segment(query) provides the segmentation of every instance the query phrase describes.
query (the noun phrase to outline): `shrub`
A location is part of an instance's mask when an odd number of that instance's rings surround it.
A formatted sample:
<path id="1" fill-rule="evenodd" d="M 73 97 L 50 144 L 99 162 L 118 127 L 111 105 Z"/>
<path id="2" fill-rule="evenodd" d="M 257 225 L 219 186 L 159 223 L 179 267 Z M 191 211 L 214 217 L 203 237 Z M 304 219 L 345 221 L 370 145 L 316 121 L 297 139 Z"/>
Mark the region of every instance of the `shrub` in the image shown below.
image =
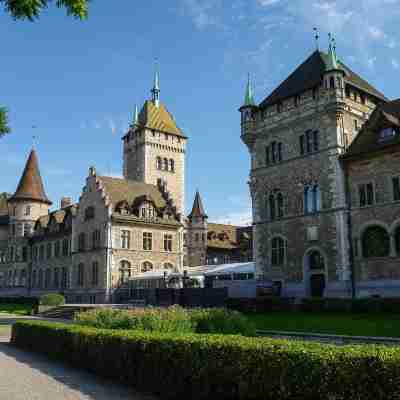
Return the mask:
<path id="1" fill-rule="evenodd" d="M 59 294 L 51 293 L 53 294 L 46 294 L 41 296 L 39 300 L 39 304 L 43 306 L 59 306 L 65 304 L 65 299 L 63 295 Z"/>
<path id="2" fill-rule="evenodd" d="M 76 315 L 75 320 L 80 325 L 106 329 L 131 329 L 162 332 L 193 333 L 218 333 L 251 335 L 255 335 L 255 328 L 242 313 L 225 309 L 196 309 L 188 310 L 178 306 L 172 306 L 168 308 L 151 308 L 127 310 L 102 309 L 83 312 Z"/>
<path id="3" fill-rule="evenodd" d="M 102 309 L 98 310 L 94 310 L 77 314 L 75 318 L 76 322 L 81 325 L 90 326 L 98 328 L 111 329 L 133 329 L 164 332 L 179 332 L 186 333 L 193 332 L 194 328 L 188 312 L 184 309 L 178 306 L 173 306 L 165 309 L 157 308 L 153 308 L 126 310 Z"/>
<path id="4" fill-rule="evenodd" d="M 234 334 L 241 334 L 247 336 L 255 336 L 256 330 L 254 325 L 242 314 L 236 311 L 232 311 L 225 309 L 195 309 L 190 312 L 190 316 L 195 328 L 195 333 L 211 333 Z"/>
<path id="5" fill-rule="evenodd" d="M 52 357 L 95 372 L 106 378 L 113 378 L 133 386 L 138 390 L 149 391 L 168 399 L 183 398 L 198 400 L 216 398 L 227 400 L 273 399 L 280 400 L 312 399 L 317 400 L 398 400 L 400 383 L 400 349 L 381 346 L 337 346 L 262 338 L 249 338 L 226 335 L 182 335 L 137 331 L 114 331 L 47 322 L 28 321 L 15 323 L 12 330 L 12 344 L 25 349 L 44 353 Z"/>

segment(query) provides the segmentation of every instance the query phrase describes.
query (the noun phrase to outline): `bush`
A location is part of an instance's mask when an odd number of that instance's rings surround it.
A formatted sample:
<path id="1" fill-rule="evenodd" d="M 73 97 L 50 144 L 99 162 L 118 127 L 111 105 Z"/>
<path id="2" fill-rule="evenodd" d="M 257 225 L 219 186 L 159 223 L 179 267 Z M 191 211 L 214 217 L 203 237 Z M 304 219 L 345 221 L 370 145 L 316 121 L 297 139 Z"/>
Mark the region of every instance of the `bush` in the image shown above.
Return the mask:
<path id="1" fill-rule="evenodd" d="M 153 308 L 126 310 L 104 309 L 83 312 L 76 315 L 75 320 L 78 324 L 93 327 L 107 329 L 132 329 L 165 332 L 178 332 L 187 333 L 194 332 L 194 328 L 188 312 L 184 309 L 178 306 L 173 306 L 165 309 Z"/>
<path id="2" fill-rule="evenodd" d="M 51 293 L 53 294 L 46 294 L 41 296 L 39 300 L 39 304 L 43 306 L 59 306 L 65 304 L 65 299 L 63 295 L 59 294 Z"/>
<path id="3" fill-rule="evenodd" d="M 38 298 L 32 297 L 0 297 L 0 304 L 11 304 L 28 305 L 35 306 L 33 305 L 38 305 Z"/>
<path id="4" fill-rule="evenodd" d="M 139 331 L 114 331 L 47 322 L 28 321 L 15 323 L 12 330 L 12 344 L 25 349 L 44 353 L 53 358 L 65 361 L 94 372 L 106 378 L 113 378 L 133 386 L 138 390 L 149 391 L 168 399 L 183 398 L 197 400 L 215 398 L 230 400 L 270 399 L 283 400 L 311 399 L 316 400 L 384 400 L 398 400 L 400 383 L 400 349 L 381 346 L 337 346 L 271 339 L 249 338 L 226 335 L 163 334 Z"/>
<path id="5" fill-rule="evenodd" d="M 151 308 L 127 310 L 101 309 L 76 314 L 75 321 L 81 325 L 105 329 L 131 329 L 162 332 L 193 333 L 217 333 L 234 334 L 255 335 L 255 329 L 251 322 L 243 315 L 238 312 L 222 309 L 194 309 L 190 310 L 177 306 L 172 306 L 168 308 Z"/>
<path id="6" fill-rule="evenodd" d="M 195 309 L 190 312 L 190 316 L 194 326 L 196 333 L 210 333 L 233 334 L 241 334 L 247 336 L 255 336 L 256 330 L 254 325 L 242 314 L 236 311 L 232 311 L 225 309 Z"/>

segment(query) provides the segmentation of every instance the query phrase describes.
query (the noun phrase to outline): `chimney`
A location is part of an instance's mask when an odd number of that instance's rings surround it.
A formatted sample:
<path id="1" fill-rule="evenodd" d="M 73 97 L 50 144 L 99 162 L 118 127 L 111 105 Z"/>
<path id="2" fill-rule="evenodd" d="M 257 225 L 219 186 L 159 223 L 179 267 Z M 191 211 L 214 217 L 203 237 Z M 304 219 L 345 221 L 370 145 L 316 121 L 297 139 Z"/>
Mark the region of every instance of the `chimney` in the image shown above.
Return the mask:
<path id="1" fill-rule="evenodd" d="M 61 200 L 61 209 L 68 207 L 71 205 L 72 205 L 72 201 L 71 197 L 62 197 Z"/>

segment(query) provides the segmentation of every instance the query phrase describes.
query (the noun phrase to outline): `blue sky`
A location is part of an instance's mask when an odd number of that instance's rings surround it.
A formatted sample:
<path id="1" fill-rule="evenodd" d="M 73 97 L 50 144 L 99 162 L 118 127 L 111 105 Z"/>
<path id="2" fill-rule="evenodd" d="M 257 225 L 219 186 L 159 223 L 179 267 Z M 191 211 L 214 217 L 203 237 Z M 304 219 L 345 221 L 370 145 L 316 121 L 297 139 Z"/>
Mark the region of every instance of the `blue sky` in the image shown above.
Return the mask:
<path id="1" fill-rule="evenodd" d="M 325 50 L 329 30 L 336 35 L 339 58 L 391 98 L 400 97 L 400 33 L 398 26 L 400 15 L 400 0 L 232 0 L 111 1 L 91 0 L 89 21 L 82 22 L 66 17 L 63 12 L 52 7 L 44 13 L 38 22 L 15 22 L 0 10 L 0 36 L 3 40 L 0 73 L 0 104 L 8 105 L 13 133 L 0 141 L 0 191 L 14 192 L 32 142 L 31 135 L 37 135 L 41 170 L 49 197 L 57 204 L 62 195 L 71 195 L 76 201 L 84 184 L 89 165 L 94 165 L 103 174 L 120 175 L 122 166 L 122 144 L 120 139 L 132 116 L 135 103 L 140 106 L 150 96 L 154 59 L 159 58 L 161 81 L 161 98 L 189 139 L 187 158 L 187 210 L 191 205 L 197 187 L 201 192 L 210 220 L 237 223 L 249 220 L 250 206 L 247 183 L 249 168 L 248 151 L 240 140 L 240 119 L 237 110 L 243 98 L 247 72 L 254 78 L 256 99 L 260 101 L 283 79 L 314 50 L 313 26 L 320 28 L 320 47 Z"/>

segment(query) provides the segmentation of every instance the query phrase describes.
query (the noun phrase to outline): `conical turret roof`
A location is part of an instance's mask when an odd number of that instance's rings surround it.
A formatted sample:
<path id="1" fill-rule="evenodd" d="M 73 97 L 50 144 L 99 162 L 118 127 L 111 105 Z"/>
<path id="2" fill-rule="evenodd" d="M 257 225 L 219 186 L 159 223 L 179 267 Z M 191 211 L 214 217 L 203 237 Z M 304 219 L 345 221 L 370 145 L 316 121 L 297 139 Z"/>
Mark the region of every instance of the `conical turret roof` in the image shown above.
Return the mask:
<path id="1" fill-rule="evenodd" d="M 50 205 L 52 204 L 48 198 L 45 192 L 44 187 L 40 173 L 37 154 L 33 148 L 31 151 L 21 178 L 16 191 L 9 201 L 29 200 L 46 203 Z"/>
<path id="2" fill-rule="evenodd" d="M 194 217 L 207 218 L 207 216 L 204 210 L 204 209 L 199 191 L 197 191 L 196 194 L 193 205 L 192 210 L 188 217 L 190 218 Z"/>

